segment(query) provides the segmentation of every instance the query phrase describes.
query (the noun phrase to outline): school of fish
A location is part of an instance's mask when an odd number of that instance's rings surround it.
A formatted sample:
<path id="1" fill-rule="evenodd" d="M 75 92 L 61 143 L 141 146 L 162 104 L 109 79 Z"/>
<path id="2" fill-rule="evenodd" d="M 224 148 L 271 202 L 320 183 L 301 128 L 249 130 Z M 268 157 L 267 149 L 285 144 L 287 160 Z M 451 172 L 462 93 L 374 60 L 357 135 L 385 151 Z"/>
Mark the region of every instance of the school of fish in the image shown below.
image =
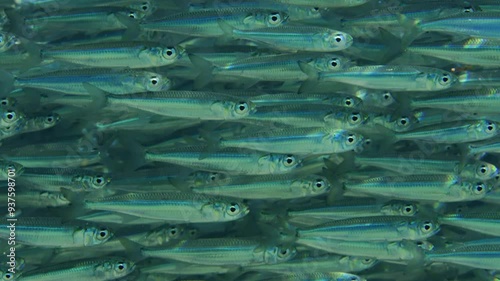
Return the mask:
<path id="1" fill-rule="evenodd" d="M 138 281 L 387 281 L 500 281 L 500 0 L 23 0 L 0 0 L 0 178 L 2 182 L 0 242 L 0 281 L 102 281 L 109 280 Z"/>

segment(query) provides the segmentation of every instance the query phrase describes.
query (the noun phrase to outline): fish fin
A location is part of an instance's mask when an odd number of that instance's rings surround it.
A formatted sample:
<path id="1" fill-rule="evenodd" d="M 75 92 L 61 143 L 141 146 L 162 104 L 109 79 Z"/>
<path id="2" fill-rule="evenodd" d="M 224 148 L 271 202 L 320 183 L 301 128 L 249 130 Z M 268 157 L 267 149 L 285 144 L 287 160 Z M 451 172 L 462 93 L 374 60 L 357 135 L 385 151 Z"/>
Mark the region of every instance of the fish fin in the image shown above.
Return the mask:
<path id="1" fill-rule="evenodd" d="M 420 22 L 419 20 L 411 19 L 402 14 L 398 14 L 397 19 L 398 17 L 398 22 L 404 27 L 407 32 L 404 34 L 401 40 L 401 44 L 404 46 L 408 46 L 419 36 L 423 33 L 423 32 L 420 27 Z"/>
<path id="2" fill-rule="evenodd" d="M 200 89 L 207 85 L 212 81 L 213 77 L 213 73 L 214 65 L 210 62 L 199 56 L 193 54 L 189 54 L 188 56 L 191 62 L 199 72 L 199 75 L 195 78 L 193 86 L 194 89 Z"/>
<path id="3" fill-rule="evenodd" d="M 228 24 L 228 23 L 221 19 L 218 19 L 217 22 L 219 26 L 222 30 L 226 36 L 230 37 L 234 37 L 234 32 L 235 28 Z"/>
<path id="4" fill-rule="evenodd" d="M 299 60 L 298 64 L 302 72 L 304 72 L 308 77 L 309 78 L 300 85 L 298 92 L 299 94 L 313 90 L 316 86 L 319 80 L 319 74 L 317 70 L 312 66 L 305 62 Z"/>
<path id="5" fill-rule="evenodd" d="M 122 37 L 123 41 L 129 41 L 138 38 L 141 32 L 141 28 L 138 22 L 135 20 L 131 18 L 119 13 L 115 13 L 114 15 L 118 20 L 118 21 L 126 27 L 126 29 Z"/>
<path id="6" fill-rule="evenodd" d="M 95 110 L 104 108 L 107 104 L 108 95 L 109 96 L 111 96 L 111 94 L 106 92 L 103 90 L 89 83 L 83 83 L 83 87 L 87 90 L 92 99 L 92 101 L 87 107 L 92 109 Z"/>
<path id="7" fill-rule="evenodd" d="M 116 238 L 126 250 L 127 254 L 130 258 L 131 260 L 135 262 L 139 262 L 147 258 L 142 254 L 143 245 L 140 244 L 132 241 L 128 239 L 122 237 L 120 238 Z"/>
<path id="8" fill-rule="evenodd" d="M 61 222 L 65 223 L 66 222 L 74 221 L 76 217 L 82 216 L 89 212 L 86 206 L 85 200 L 82 200 L 81 193 L 77 193 L 65 188 L 61 188 L 60 192 L 64 195 L 63 196 L 71 202 L 68 206 L 64 207 L 63 212 L 61 212 L 61 208 L 55 208 L 55 210 L 61 218 Z"/>
<path id="9" fill-rule="evenodd" d="M 207 153 L 213 153 L 219 150 L 220 150 L 220 144 L 222 139 L 219 134 L 216 133 L 212 131 L 210 131 L 200 128 L 199 131 L 201 137 L 206 141 L 207 145 Z"/>
<path id="10" fill-rule="evenodd" d="M 14 85 L 15 77 L 10 73 L 6 71 L 0 69 L 0 94 L 7 94 L 10 92 L 14 89 Z"/>
<path id="11" fill-rule="evenodd" d="M 391 61 L 403 54 L 406 51 L 407 45 L 403 44 L 403 43 L 402 39 L 392 34 L 392 33 L 385 29 L 381 27 L 379 27 L 380 35 L 383 43 L 387 46 L 386 50 L 389 50 L 382 56 L 381 61 L 382 64 L 387 64 Z"/>

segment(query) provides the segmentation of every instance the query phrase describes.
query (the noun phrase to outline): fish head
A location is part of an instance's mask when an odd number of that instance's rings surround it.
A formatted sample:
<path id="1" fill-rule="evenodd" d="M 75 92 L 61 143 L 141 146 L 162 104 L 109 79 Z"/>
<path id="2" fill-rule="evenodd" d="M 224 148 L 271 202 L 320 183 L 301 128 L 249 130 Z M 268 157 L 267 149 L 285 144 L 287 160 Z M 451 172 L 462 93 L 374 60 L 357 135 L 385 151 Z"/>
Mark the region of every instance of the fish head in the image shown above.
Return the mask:
<path id="1" fill-rule="evenodd" d="M 351 271 L 362 269 L 367 269 L 372 267 L 378 263 L 379 262 L 377 259 L 368 257 L 362 257 L 346 256 L 341 258 L 340 262 L 345 265 L 352 270 L 348 270 Z"/>
<path id="2" fill-rule="evenodd" d="M 144 0 L 143 1 L 139 1 L 132 3 L 127 7 L 129 8 L 136 11 L 139 11 L 145 15 L 143 16 L 146 16 L 150 15 L 157 10 L 157 8 L 152 1 Z"/>
<path id="3" fill-rule="evenodd" d="M 427 80 L 427 89 L 432 90 L 437 90 L 435 91 L 444 90 L 450 88 L 455 85 L 458 81 L 458 78 L 453 74 L 449 72 L 445 71 L 439 71 L 435 72 L 430 72 L 426 74 Z"/>
<path id="4" fill-rule="evenodd" d="M 322 42 L 322 46 L 324 50 L 343 50 L 349 48 L 353 43 L 353 37 L 350 35 L 346 33 L 338 31 L 332 30 L 328 30 L 321 34 Z"/>
<path id="5" fill-rule="evenodd" d="M 139 55 L 140 58 L 147 60 L 156 65 L 160 66 L 165 65 L 169 65 L 174 63 L 181 58 L 184 52 L 183 48 L 177 47 L 172 47 L 152 46 L 154 47 L 145 48 Z"/>
<path id="6" fill-rule="evenodd" d="M 264 160 L 270 163 L 268 163 L 271 168 L 270 171 L 272 174 L 276 174 L 285 173 L 294 169 L 300 166 L 302 161 L 295 156 L 291 154 L 285 155 L 270 154 L 265 157 L 266 158 L 261 158 L 260 161 Z"/>
<path id="7" fill-rule="evenodd" d="M 0 126 L 4 127 L 7 126 L 12 126 L 20 122 L 25 118 L 24 114 L 16 110 L 9 109 L 9 110 L 4 111 L 2 114 L 1 123 L 0 121 Z"/>
<path id="8" fill-rule="evenodd" d="M 224 107 L 228 110 L 228 115 L 232 117 L 230 118 L 238 119 L 243 118 L 249 115 L 254 112 L 255 112 L 255 104 L 249 101 L 243 100 L 238 100 L 236 101 L 231 101 L 227 103 Z"/>
<path id="9" fill-rule="evenodd" d="M 172 84 L 171 80 L 159 74 L 151 72 L 145 72 L 139 77 L 138 82 L 140 86 L 148 91 L 155 92 L 161 91 L 165 91 L 170 89 Z"/>
<path id="10" fill-rule="evenodd" d="M 326 12 L 328 10 L 326 9 L 321 9 L 318 7 L 314 7 L 294 6 L 293 5 L 287 7 L 287 12 L 292 20 L 313 19 L 320 19 L 322 16 L 322 12 Z"/>
<path id="11" fill-rule="evenodd" d="M 411 222 L 413 229 L 416 233 L 415 237 L 418 237 L 419 239 L 426 238 L 430 237 L 436 234 L 440 230 L 440 226 L 438 222 L 437 221 L 429 220 L 419 220 Z"/>
<path id="12" fill-rule="evenodd" d="M 340 146 L 342 149 L 342 151 L 362 151 L 364 144 L 364 137 L 360 134 L 343 130 L 341 130 L 330 134 L 329 140 L 330 138 L 330 144 L 336 146 Z M 358 118 L 361 119 L 361 117 Z"/>
<path id="13" fill-rule="evenodd" d="M 451 191 L 457 194 L 459 198 L 463 199 L 472 200 L 478 200 L 484 198 L 486 195 L 490 190 L 489 186 L 484 182 L 480 181 L 476 181 L 478 182 L 462 182 L 458 184 L 452 186 L 451 188 L 456 189 Z"/>
<path id="14" fill-rule="evenodd" d="M 496 177 L 499 173 L 498 169 L 495 165 L 482 161 L 476 161 L 473 163 L 465 165 L 461 172 L 460 173 L 461 176 L 465 177 L 474 178 L 480 180 L 488 180 Z"/>
<path id="15" fill-rule="evenodd" d="M 15 162 L 7 161 L 4 163 L 4 167 L 1 172 L 7 176 L 8 172 L 15 172 L 16 175 L 21 175 L 24 171 L 25 167 L 20 164 Z"/>
<path id="16" fill-rule="evenodd" d="M 44 201 L 46 200 L 49 202 L 54 203 L 54 207 L 55 206 L 67 205 L 71 203 L 62 193 L 56 193 L 42 192 L 40 195 L 40 196 Z"/>
<path id="17" fill-rule="evenodd" d="M 165 226 L 161 226 L 152 230 L 147 233 L 144 241 L 144 245 L 149 246 L 156 246 L 163 245 L 171 241 L 180 239 L 184 236 L 185 232 L 185 227 L 178 225 L 167 225 Z"/>
<path id="18" fill-rule="evenodd" d="M 245 204 L 241 202 L 235 201 L 237 200 L 232 201 L 228 201 L 223 199 L 220 199 L 215 202 L 207 204 L 202 207 L 201 212 L 203 213 L 204 217 L 211 218 L 215 221 L 233 221 L 241 218 L 245 216 L 250 212 L 249 207 Z"/>
<path id="19" fill-rule="evenodd" d="M 410 216 L 413 216 L 417 214 L 418 210 L 418 209 L 417 205 L 413 203 L 401 202 L 391 202 L 393 203 L 389 203 L 382 206 L 382 213 L 386 215 Z"/>
<path id="20" fill-rule="evenodd" d="M 111 179 L 111 178 L 104 175 L 91 175 L 93 176 L 87 175 L 83 175 L 85 176 L 78 176 L 74 177 L 74 181 L 80 182 L 86 190 L 97 190 L 102 189 L 110 183 Z"/>
<path id="21" fill-rule="evenodd" d="M 285 262 L 291 259 L 296 256 L 297 252 L 296 248 L 291 246 L 283 245 L 280 245 L 276 246 L 272 246 L 267 248 L 264 253 L 264 260 L 266 264 L 273 264 Z"/>
<path id="22" fill-rule="evenodd" d="M 266 13 L 258 17 L 263 17 L 264 21 L 264 25 L 267 27 L 276 27 L 286 23 L 287 22 L 289 17 L 288 14 L 281 12 L 274 12 Z"/>
<path id="23" fill-rule="evenodd" d="M 311 63 L 319 72 L 333 72 L 342 70 L 346 69 L 352 65 L 352 61 L 349 59 L 343 56 L 335 55 L 328 55 L 326 56 L 325 56 L 314 59 Z"/>
<path id="24" fill-rule="evenodd" d="M 124 277 L 134 271 L 136 266 L 134 262 L 125 259 L 119 258 L 110 258 L 102 263 L 102 264 L 95 268 L 96 272 L 95 276 L 101 276 L 103 280 L 112 280 Z"/>
<path id="25" fill-rule="evenodd" d="M 326 193 L 330 190 L 331 186 L 328 180 L 324 177 L 316 175 L 314 175 L 306 178 L 302 180 L 301 181 L 300 187 L 301 187 L 300 193 L 305 196 L 315 196 Z"/>
<path id="26" fill-rule="evenodd" d="M 39 128 L 44 128 L 42 129 L 49 128 L 50 128 L 56 125 L 61 119 L 59 114 L 55 113 L 52 113 L 48 115 L 43 117 L 40 117 L 39 120 L 38 125 L 39 123 Z"/>
<path id="27" fill-rule="evenodd" d="M 87 246 L 99 245 L 104 243 L 106 242 L 114 236 L 112 231 L 109 229 L 105 227 L 89 227 L 85 229 L 84 236 L 84 245 Z"/>

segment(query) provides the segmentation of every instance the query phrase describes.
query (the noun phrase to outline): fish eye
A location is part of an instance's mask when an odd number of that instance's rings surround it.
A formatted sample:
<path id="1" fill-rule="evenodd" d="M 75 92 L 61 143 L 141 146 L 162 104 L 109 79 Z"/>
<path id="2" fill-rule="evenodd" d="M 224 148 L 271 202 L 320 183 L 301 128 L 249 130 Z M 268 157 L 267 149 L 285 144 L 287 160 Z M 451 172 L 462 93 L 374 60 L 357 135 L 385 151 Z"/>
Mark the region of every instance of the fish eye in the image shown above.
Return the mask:
<path id="1" fill-rule="evenodd" d="M 496 131 L 496 125 L 494 123 L 490 122 L 487 123 L 486 132 L 489 133 L 494 133 L 492 132 Z"/>
<path id="2" fill-rule="evenodd" d="M 12 121 L 16 119 L 17 115 L 14 111 L 9 111 L 4 114 L 4 115 L 7 120 Z"/>
<path id="3" fill-rule="evenodd" d="M 275 25 L 280 23 L 282 22 L 282 18 L 280 14 L 278 13 L 271 13 L 271 14 L 268 21 L 271 25 Z"/>
<path id="4" fill-rule="evenodd" d="M 118 262 L 120 263 L 117 263 L 115 267 L 117 271 L 122 271 L 126 270 L 127 266 L 126 263 L 122 262 Z"/>
<path id="5" fill-rule="evenodd" d="M 464 7 L 463 11 L 464 13 L 468 13 L 475 12 L 474 8 L 472 7 Z"/>
<path id="6" fill-rule="evenodd" d="M 171 47 L 164 49 L 163 53 L 163 57 L 168 58 L 166 59 L 170 59 L 175 58 L 177 53 L 175 48 Z"/>
<path id="7" fill-rule="evenodd" d="M 440 79 L 440 83 L 443 85 L 447 85 L 447 84 L 451 83 L 452 80 L 451 79 L 450 75 L 446 73 L 443 73 Z"/>
<path id="8" fill-rule="evenodd" d="M 278 257 L 283 258 L 284 258 L 290 255 L 291 251 L 289 248 L 285 248 L 287 249 L 280 249 L 278 252 Z"/>
<path id="9" fill-rule="evenodd" d="M 106 183 L 106 181 L 104 177 L 102 176 L 96 176 L 93 181 L 93 184 L 96 186 L 101 187 L 105 185 Z"/>
<path id="10" fill-rule="evenodd" d="M 366 258 L 362 260 L 362 263 L 365 264 L 369 264 L 373 262 L 373 259 L 367 258 Z"/>
<path id="11" fill-rule="evenodd" d="M 54 123 L 55 122 L 57 118 L 51 115 L 47 116 L 45 119 L 45 123 L 50 124 Z"/>
<path id="12" fill-rule="evenodd" d="M 138 18 L 136 12 L 131 11 L 128 16 L 133 19 L 137 19 Z"/>
<path id="13" fill-rule="evenodd" d="M 240 213 L 241 209 L 239 205 L 239 204 L 232 202 L 227 210 L 227 213 L 230 215 L 238 215 Z"/>
<path id="14" fill-rule="evenodd" d="M 433 230 L 434 226 L 432 222 L 426 221 L 425 221 L 421 228 L 422 231 L 425 232 L 431 232 L 429 231 Z"/>
<path id="15" fill-rule="evenodd" d="M 141 6 L 141 9 L 144 11 L 148 11 L 149 9 L 149 3 L 147 2 L 143 2 Z"/>
<path id="16" fill-rule="evenodd" d="M 98 239 L 99 239 L 103 240 L 108 238 L 110 234 L 108 230 L 106 229 L 100 229 L 98 235 Z"/>
<path id="17" fill-rule="evenodd" d="M 489 170 L 487 166 L 485 165 L 480 165 L 477 170 L 478 174 L 485 175 L 488 171 Z"/>
<path id="18" fill-rule="evenodd" d="M 344 104 L 345 106 L 350 107 L 354 105 L 354 103 L 352 99 L 353 98 L 348 97 L 344 99 Z"/>
<path id="19" fill-rule="evenodd" d="M 477 183 L 476 184 L 473 189 L 474 194 L 479 195 L 485 193 L 486 189 L 485 185 L 483 183 L 479 182 Z"/>
<path id="20" fill-rule="evenodd" d="M 6 99 L 2 99 L 0 103 L 3 105 L 8 105 L 8 100 Z"/>
<path id="21" fill-rule="evenodd" d="M 189 231 L 189 235 L 193 237 L 197 235 L 197 230 L 196 229 L 192 229 Z"/>
<path id="22" fill-rule="evenodd" d="M 314 185 L 315 189 L 323 189 L 326 185 L 324 180 L 322 179 L 316 179 Z"/>
<path id="23" fill-rule="evenodd" d="M 361 114 L 357 112 L 353 112 L 350 116 L 348 122 L 352 125 L 359 124 L 362 120 Z"/>
<path id="24" fill-rule="evenodd" d="M 346 142 L 347 144 L 351 144 L 355 143 L 356 139 L 356 136 L 352 134 L 351 134 L 347 136 Z"/>
<path id="25" fill-rule="evenodd" d="M 10 273 L 6 273 L 3 275 L 3 279 L 5 280 L 9 280 L 14 277 L 13 276 L 11 273 Z"/>
<path id="26" fill-rule="evenodd" d="M 168 233 L 171 238 L 176 238 L 178 237 L 180 232 L 178 228 L 176 226 L 172 226 L 169 230 Z"/>
<path id="27" fill-rule="evenodd" d="M 236 108 L 236 112 L 239 114 L 244 114 L 248 112 L 249 110 L 249 106 L 247 102 L 241 101 L 240 101 L 237 106 Z"/>
<path id="28" fill-rule="evenodd" d="M 219 174 L 216 173 L 211 173 L 210 175 L 210 179 L 211 181 L 215 181 L 217 179 L 217 175 Z"/>
<path id="29" fill-rule="evenodd" d="M 292 155 L 287 155 L 285 159 L 284 164 L 285 166 L 289 167 L 293 166 L 296 162 L 296 160 L 294 156 Z"/>
<path id="30" fill-rule="evenodd" d="M 410 119 L 408 117 L 404 116 L 400 118 L 397 123 L 398 123 L 399 126 L 405 127 L 409 125 L 410 123 Z"/>
<path id="31" fill-rule="evenodd" d="M 159 77 L 155 76 L 151 76 L 153 77 L 150 77 L 150 83 L 154 86 L 158 84 L 159 82 Z"/>
<path id="32" fill-rule="evenodd" d="M 409 204 L 408 204 L 404 206 L 403 211 L 405 215 L 413 215 L 415 213 L 415 209 L 413 205 Z"/>
<path id="33" fill-rule="evenodd" d="M 387 92 L 384 92 L 383 95 L 384 100 L 388 100 L 391 99 L 392 96 L 391 93 Z"/>
<path id="34" fill-rule="evenodd" d="M 338 67 L 340 63 L 340 60 L 337 58 L 332 58 L 329 62 L 329 67 L 330 69 L 334 69 Z"/>
<path id="35" fill-rule="evenodd" d="M 351 277 L 351 281 L 359 281 L 359 278 L 357 277 L 353 277 L 355 276 Z"/>
<path id="36" fill-rule="evenodd" d="M 340 43 L 344 41 L 344 35 L 342 34 L 336 34 L 334 38 L 335 42 Z"/>

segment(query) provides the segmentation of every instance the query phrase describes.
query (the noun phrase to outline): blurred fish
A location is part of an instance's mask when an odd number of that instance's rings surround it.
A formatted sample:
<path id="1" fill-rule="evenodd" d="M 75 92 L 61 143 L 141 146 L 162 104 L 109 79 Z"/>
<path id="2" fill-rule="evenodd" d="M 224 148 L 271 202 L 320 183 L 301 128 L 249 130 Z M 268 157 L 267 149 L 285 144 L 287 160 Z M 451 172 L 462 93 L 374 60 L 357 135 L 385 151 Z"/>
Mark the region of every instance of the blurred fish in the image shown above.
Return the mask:
<path id="1" fill-rule="evenodd" d="M 21 181 L 29 183 L 33 188 L 49 191 L 58 191 L 62 188 L 68 189 L 74 192 L 86 192 L 103 189 L 105 187 L 112 181 L 109 175 L 104 174 L 90 170 L 63 168 L 27 168 L 25 173 Z"/>
<path id="2" fill-rule="evenodd" d="M 209 238 L 207 239 L 200 239 L 183 241 L 166 248 L 161 248 L 143 249 L 142 254 L 147 257 L 155 257 L 171 259 L 190 263 L 206 265 L 233 265 L 242 266 L 258 264 L 273 264 L 288 261 L 296 255 L 296 249 L 280 245 L 273 245 L 267 246 L 255 240 L 236 238 Z"/>

